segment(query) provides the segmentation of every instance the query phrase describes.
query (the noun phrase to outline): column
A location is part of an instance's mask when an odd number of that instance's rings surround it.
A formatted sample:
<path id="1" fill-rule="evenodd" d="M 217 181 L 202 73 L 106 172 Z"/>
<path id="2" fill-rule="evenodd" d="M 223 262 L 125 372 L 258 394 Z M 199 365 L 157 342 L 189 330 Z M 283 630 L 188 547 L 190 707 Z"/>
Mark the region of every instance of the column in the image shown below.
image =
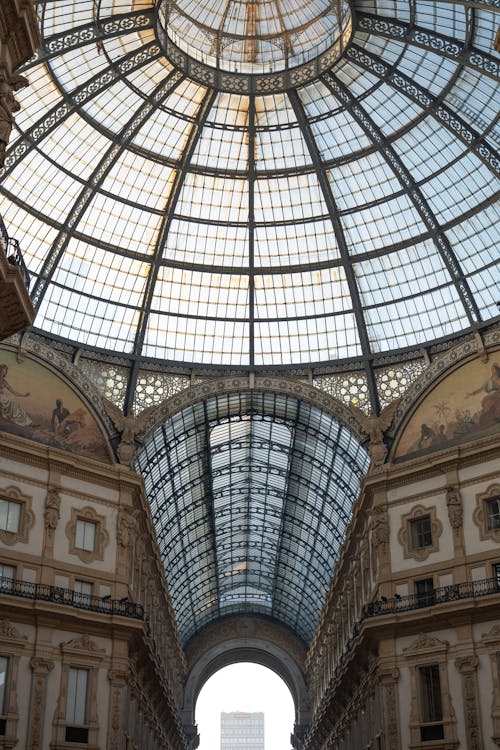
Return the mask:
<path id="1" fill-rule="evenodd" d="M 41 750 L 42 748 L 45 715 L 47 683 L 48 677 L 54 666 L 54 662 L 49 660 L 38 657 L 32 657 L 30 663 L 31 668 L 33 672 L 31 685 L 30 706 L 30 725 L 27 746 L 28 750 Z"/>

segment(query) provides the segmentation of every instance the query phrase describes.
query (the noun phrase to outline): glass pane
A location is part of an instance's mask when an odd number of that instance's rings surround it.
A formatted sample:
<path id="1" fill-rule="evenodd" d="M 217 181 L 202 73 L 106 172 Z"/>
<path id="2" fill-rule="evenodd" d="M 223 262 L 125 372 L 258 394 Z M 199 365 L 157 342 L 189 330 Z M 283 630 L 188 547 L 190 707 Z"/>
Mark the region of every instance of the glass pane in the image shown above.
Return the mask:
<path id="1" fill-rule="evenodd" d="M 18 503 L 14 503 L 6 500 L 0 500 L 0 529 L 15 533 L 19 530 L 20 513 L 21 507 Z"/>
<path id="2" fill-rule="evenodd" d="M 95 542 L 95 523 L 86 521 L 79 519 L 76 521 L 75 534 L 75 547 L 87 551 L 93 551 Z"/>
<path id="3" fill-rule="evenodd" d="M 495 498 L 487 502 L 488 520 L 488 529 L 496 529 L 500 528 L 500 498 Z"/>
<path id="4" fill-rule="evenodd" d="M 4 564 L 0 564 L 0 589 L 7 589 L 11 588 L 12 584 L 12 580 L 16 578 L 16 570 L 14 566 Z"/>
<path id="5" fill-rule="evenodd" d="M 421 721 L 425 723 L 430 722 L 437 722 L 442 720 L 442 712 L 439 665 L 432 665 L 419 668 L 420 677 L 421 715 Z"/>
<path id="6" fill-rule="evenodd" d="M 6 686 L 8 666 L 8 658 L 0 655 L 0 713 L 3 715 L 5 711 L 5 706 Z"/>
<path id="7" fill-rule="evenodd" d="M 92 583 L 85 581 L 75 580 L 74 586 L 74 590 L 75 594 L 79 594 L 87 596 L 92 596 Z"/>
<path id="8" fill-rule="evenodd" d="M 67 708 L 66 715 L 66 720 L 68 724 L 86 724 L 86 704 L 88 676 L 88 670 L 77 668 L 70 668 L 68 674 Z"/>

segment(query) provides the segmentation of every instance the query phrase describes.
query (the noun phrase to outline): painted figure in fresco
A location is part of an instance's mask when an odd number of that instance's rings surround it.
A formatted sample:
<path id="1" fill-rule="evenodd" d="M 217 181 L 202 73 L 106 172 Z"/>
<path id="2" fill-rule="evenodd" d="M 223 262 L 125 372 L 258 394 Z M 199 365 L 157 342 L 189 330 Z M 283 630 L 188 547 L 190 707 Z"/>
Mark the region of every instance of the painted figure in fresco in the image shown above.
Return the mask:
<path id="1" fill-rule="evenodd" d="M 0 364 L 0 417 L 4 420 L 25 427 L 31 425 L 32 421 L 29 416 L 19 404 L 16 399 L 30 396 L 30 393 L 18 393 L 12 388 L 6 379 L 8 368 L 6 364 Z"/>
<path id="2" fill-rule="evenodd" d="M 500 421 L 500 364 L 494 363 L 491 368 L 491 376 L 478 388 L 465 396 L 470 397 L 482 393 L 486 394 L 482 400 L 478 423 L 480 427 L 485 428 L 492 426 Z"/>
<path id="3" fill-rule="evenodd" d="M 78 429 L 86 426 L 86 414 L 85 409 L 80 408 L 67 415 L 58 426 L 57 431 L 60 435 L 61 433 L 66 437 L 70 435 Z"/>
<path id="4" fill-rule="evenodd" d="M 52 412 L 51 422 L 51 426 L 50 428 L 51 432 L 57 432 L 60 426 L 66 417 L 68 417 L 70 413 L 68 409 L 64 407 L 61 399 L 56 399 L 56 406 Z"/>
<path id="5" fill-rule="evenodd" d="M 418 441 L 418 449 L 421 450 L 432 447 L 436 436 L 434 430 L 425 423 L 421 423 L 421 432 L 420 437 Z"/>

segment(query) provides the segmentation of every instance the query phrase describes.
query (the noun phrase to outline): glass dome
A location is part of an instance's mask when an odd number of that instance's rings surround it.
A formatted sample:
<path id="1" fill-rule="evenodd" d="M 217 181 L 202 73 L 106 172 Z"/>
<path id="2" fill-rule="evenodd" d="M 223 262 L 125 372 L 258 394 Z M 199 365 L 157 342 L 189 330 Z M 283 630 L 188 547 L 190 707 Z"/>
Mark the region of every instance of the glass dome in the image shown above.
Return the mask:
<path id="1" fill-rule="evenodd" d="M 353 361 L 367 361 L 478 330 L 496 318 L 500 276 L 498 263 L 498 54 L 493 50 L 497 24 L 493 7 L 486 3 L 430 2 L 429 0 L 359 0 L 352 7 L 352 37 L 339 55 L 328 57 L 332 24 L 338 26 L 345 4 L 288 2 L 174 3 L 195 21 L 226 32 L 222 7 L 231 9 L 250 40 L 235 46 L 241 51 L 240 68 L 234 75 L 194 61 L 196 39 L 175 26 L 171 40 L 176 44 L 167 51 L 165 46 L 165 4 L 155 5 L 152 0 L 40 0 L 36 5 L 44 44 L 37 57 L 25 65 L 30 85 L 18 95 L 21 104 L 0 180 L 2 214 L 10 234 L 19 240 L 32 276 L 32 297 L 37 311 L 34 328 L 101 353 L 113 352 L 137 363 L 154 360 L 188 366 L 229 366 L 233 368 L 313 367 Z M 288 49 L 304 62 L 280 71 L 287 55 L 285 41 L 301 28 L 296 41 Z M 276 34 L 280 42 L 270 47 L 259 43 L 266 34 Z M 247 21 L 253 12 L 268 21 L 252 25 Z M 254 43 L 260 58 L 241 52 Z M 234 49 L 223 45 L 230 69 Z M 272 72 L 259 74 L 270 61 Z"/>
<path id="2" fill-rule="evenodd" d="M 190 56 L 209 65 L 229 71 L 252 74 L 273 72 L 304 63 L 331 48 L 351 30 L 351 12 L 348 0 L 285 0 L 193 0 L 160 0 L 159 9 L 161 28 L 168 37 Z"/>

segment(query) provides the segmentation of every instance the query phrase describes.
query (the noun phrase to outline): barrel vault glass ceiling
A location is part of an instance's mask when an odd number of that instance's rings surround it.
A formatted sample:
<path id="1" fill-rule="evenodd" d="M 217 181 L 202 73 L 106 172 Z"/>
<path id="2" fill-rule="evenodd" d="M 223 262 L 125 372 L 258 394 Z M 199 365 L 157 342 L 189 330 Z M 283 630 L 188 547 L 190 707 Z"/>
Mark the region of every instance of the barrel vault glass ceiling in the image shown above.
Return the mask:
<path id="1" fill-rule="evenodd" d="M 137 363 L 154 360 L 172 364 L 253 368 L 299 366 L 370 360 L 482 328 L 498 316 L 498 101 L 499 57 L 493 47 L 499 17 L 492 1 L 358 0 L 352 4 L 322 0 L 199 1 L 107 0 L 36 0 L 44 46 L 24 68 L 30 86 L 18 93 L 21 104 L 0 181 L 1 211 L 10 233 L 19 239 L 33 278 L 32 295 L 37 311 L 35 328 L 99 353 L 114 352 Z"/>
<path id="2" fill-rule="evenodd" d="M 155 431 L 140 450 L 137 465 L 143 475 L 182 642 L 186 642 L 205 625 L 222 616 L 244 612 L 260 613 L 282 622 L 308 644 L 313 634 L 350 515 L 369 461 L 366 453 L 347 430 L 322 411 L 284 395 L 249 392 L 213 397 L 184 410 Z"/>

